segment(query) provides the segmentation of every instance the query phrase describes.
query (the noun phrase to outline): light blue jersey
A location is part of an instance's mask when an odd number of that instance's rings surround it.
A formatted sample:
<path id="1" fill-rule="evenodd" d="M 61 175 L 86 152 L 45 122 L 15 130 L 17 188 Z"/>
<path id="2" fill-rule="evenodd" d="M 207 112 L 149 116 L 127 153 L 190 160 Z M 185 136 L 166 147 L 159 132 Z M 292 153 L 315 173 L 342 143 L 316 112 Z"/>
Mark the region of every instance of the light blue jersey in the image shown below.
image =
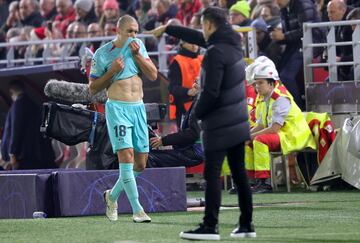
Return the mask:
<path id="1" fill-rule="evenodd" d="M 90 78 L 98 78 L 104 75 L 111 67 L 112 62 L 122 56 L 125 68 L 123 70 L 112 77 L 111 81 L 127 79 L 139 73 L 139 68 L 136 64 L 130 48 L 129 46 L 130 42 L 135 40 L 139 44 L 140 48 L 139 53 L 145 58 L 149 58 L 148 54 L 144 45 L 140 39 L 136 38 L 129 37 L 125 43 L 122 48 L 117 48 L 113 45 L 113 41 L 107 43 L 98 49 L 95 53 L 92 59 L 90 74 Z"/>

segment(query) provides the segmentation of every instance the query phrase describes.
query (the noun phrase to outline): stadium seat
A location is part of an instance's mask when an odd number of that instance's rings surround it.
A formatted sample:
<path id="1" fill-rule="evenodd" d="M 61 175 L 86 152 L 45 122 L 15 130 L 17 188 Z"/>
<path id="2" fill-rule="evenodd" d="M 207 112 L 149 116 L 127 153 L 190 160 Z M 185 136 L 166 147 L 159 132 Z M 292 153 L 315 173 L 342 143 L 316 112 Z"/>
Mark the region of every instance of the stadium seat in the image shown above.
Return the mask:
<path id="1" fill-rule="evenodd" d="M 279 152 L 270 152 L 270 167 L 271 181 L 271 185 L 274 191 L 277 191 L 278 189 L 277 175 L 276 164 L 277 160 L 274 159 L 279 157 L 281 158 L 280 162 L 283 168 L 283 171 L 285 171 L 285 178 L 287 190 L 287 192 L 290 192 L 291 191 L 290 186 L 290 179 L 288 161 L 285 154 L 284 156 L 281 151 L 277 151 Z"/>
<path id="2" fill-rule="evenodd" d="M 197 182 L 197 183 L 201 182 L 202 179 L 203 181 L 203 176 L 205 163 L 203 161 L 202 163 L 196 166 L 190 167 L 186 167 L 186 172 L 187 176 L 193 177 L 191 179 L 187 178 L 187 183 L 193 183 Z M 223 177 L 224 187 L 225 190 L 229 190 L 228 185 L 227 177 L 231 175 L 229 166 L 228 165 L 227 158 L 225 157 L 222 168 L 221 175 Z"/>
<path id="3" fill-rule="evenodd" d="M 186 167 L 186 174 L 203 174 L 204 170 L 204 162 L 202 162 L 202 163 L 196 166 L 190 167 Z"/>
<path id="4" fill-rule="evenodd" d="M 313 68 L 313 78 L 314 82 L 319 83 L 324 83 L 327 78 L 328 78 L 329 74 L 327 70 L 324 69 L 326 68 L 320 67 L 316 68 Z M 313 63 L 319 63 L 320 61 L 316 59 L 313 59 Z"/>
<path id="5" fill-rule="evenodd" d="M 282 167 L 282 171 L 284 171 L 285 180 L 287 191 L 287 192 L 291 192 L 290 177 L 289 166 L 288 159 L 288 155 L 284 155 L 281 151 L 278 151 L 274 152 L 270 152 L 270 167 L 271 181 L 271 185 L 274 191 L 278 191 L 278 183 L 277 176 L 276 163 L 280 163 Z M 312 153 L 316 152 L 316 150 L 309 148 L 305 148 L 305 149 L 298 151 L 293 151 L 292 154 L 305 153 Z M 276 160 L 276 158 L 280 158 L 280 160 Z M 296 161 L 296 166 L 298 166 L 297 163 Z"/>

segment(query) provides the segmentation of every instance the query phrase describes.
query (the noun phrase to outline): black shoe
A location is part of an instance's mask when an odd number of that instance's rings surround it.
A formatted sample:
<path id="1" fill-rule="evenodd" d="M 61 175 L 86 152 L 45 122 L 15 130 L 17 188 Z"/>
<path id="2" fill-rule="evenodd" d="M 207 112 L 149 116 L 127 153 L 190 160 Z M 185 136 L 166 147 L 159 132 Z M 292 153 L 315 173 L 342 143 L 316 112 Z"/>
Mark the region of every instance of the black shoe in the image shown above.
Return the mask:
<path id="1" fill-rule="evenodd" d="M 246 227 L 245 226 L 241 226 L 233 230 L 231 234 L 230 233 L 230 237 L 235 238 L 254 238 L 256 237 L 256 233 L 254 227 L 254 226 L 251 222 L 250 226 Z"/>
<path id="2" fill-rule="evenodd" d="M 267 193 L 271 193 L 272 191 L 272 187 L 270 185 L 263 183 L 254 188 L 252 188 L 252 193 L 254 194 Z"/>
<path id="3" fill-rule="evenodd" d="M 220 236 L 217 227 L 210 227 L 203 224 L 199 224 L 199 227 L 193 230 L 185 231 L 180 233 L 179 236 L 184 239 L 197 240 L 220 240 Z"/>
<path id="4" fill-rule="evenodd" d="M 230 194 L 237 194 L 237 189 L 234 187 L 233 187 L 229 189 L 228 192 Z"/>
<path id="5" fill-rule="evenodd" d="M 251 183 L 250 184 L 250 189 L 253 190 L 260 186 L 262 183 L 263 182 L 259 179 L 253 179 L 255 180 Z"/>

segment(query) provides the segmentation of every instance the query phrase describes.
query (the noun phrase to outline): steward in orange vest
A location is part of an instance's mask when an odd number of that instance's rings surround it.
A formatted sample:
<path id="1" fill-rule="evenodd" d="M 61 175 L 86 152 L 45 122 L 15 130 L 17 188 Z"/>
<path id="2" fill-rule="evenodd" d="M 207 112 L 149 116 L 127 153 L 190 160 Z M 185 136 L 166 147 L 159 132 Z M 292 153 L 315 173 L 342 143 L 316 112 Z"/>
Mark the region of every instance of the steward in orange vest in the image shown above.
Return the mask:
<path id="1" fill-rule="evenodd" d="M 188 111 L 193 99 L 192 87 L 194 83 L 200 75 L 201 64 L 202 62 L 203 56 L 199 54 L 199 47 L 195 45 L 184 42 L 182 42 L 181 47 L 170 66 L 169 71 L 168 78 L 170 82 L 169 85 L 169 118 L 172 120 L 176 119 L 177 126 L 180 127 L 182 115 L 187 111 Z"/>

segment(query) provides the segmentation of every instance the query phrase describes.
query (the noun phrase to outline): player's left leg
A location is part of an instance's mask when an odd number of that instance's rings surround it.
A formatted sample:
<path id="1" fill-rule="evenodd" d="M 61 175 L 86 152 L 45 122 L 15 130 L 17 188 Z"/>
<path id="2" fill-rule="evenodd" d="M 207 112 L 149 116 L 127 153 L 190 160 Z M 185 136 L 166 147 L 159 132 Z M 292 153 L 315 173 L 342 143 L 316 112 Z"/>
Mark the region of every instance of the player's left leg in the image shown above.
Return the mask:
<path id="1" fill-rule="evenodd" d="M 147 125 L 145 108 L 143 104 L 139 104 L 141 105 L 134 107 L 133 113 L 133 128 L 132 139 L 134 147 L 134 175 L 137 176 L 145 169 L 148 157 L 149 147 L 149 133 Z M 151 222 L 151 218 L 142 210 L 138 212 L 134 212 L 133 217 L 133 221 L 138 223 L 147 222 Z"/>
<path id="2" fill-rule="evenodd" d="M 135 160 L 134 165 L 133 172 L 134 170 L 134 176 L 136 177 L 140 175 L 145 168 L 146 166 L 148 155 L 147 153 L 143 153 L 135 152 L 134 155 Z M 151 222 L 151 218 L 144 212 L 144 210 L 139 211 L 141 212 L 135 213 L 133 215 L 133 221 L 137 223 L 147 222 Z"/>

